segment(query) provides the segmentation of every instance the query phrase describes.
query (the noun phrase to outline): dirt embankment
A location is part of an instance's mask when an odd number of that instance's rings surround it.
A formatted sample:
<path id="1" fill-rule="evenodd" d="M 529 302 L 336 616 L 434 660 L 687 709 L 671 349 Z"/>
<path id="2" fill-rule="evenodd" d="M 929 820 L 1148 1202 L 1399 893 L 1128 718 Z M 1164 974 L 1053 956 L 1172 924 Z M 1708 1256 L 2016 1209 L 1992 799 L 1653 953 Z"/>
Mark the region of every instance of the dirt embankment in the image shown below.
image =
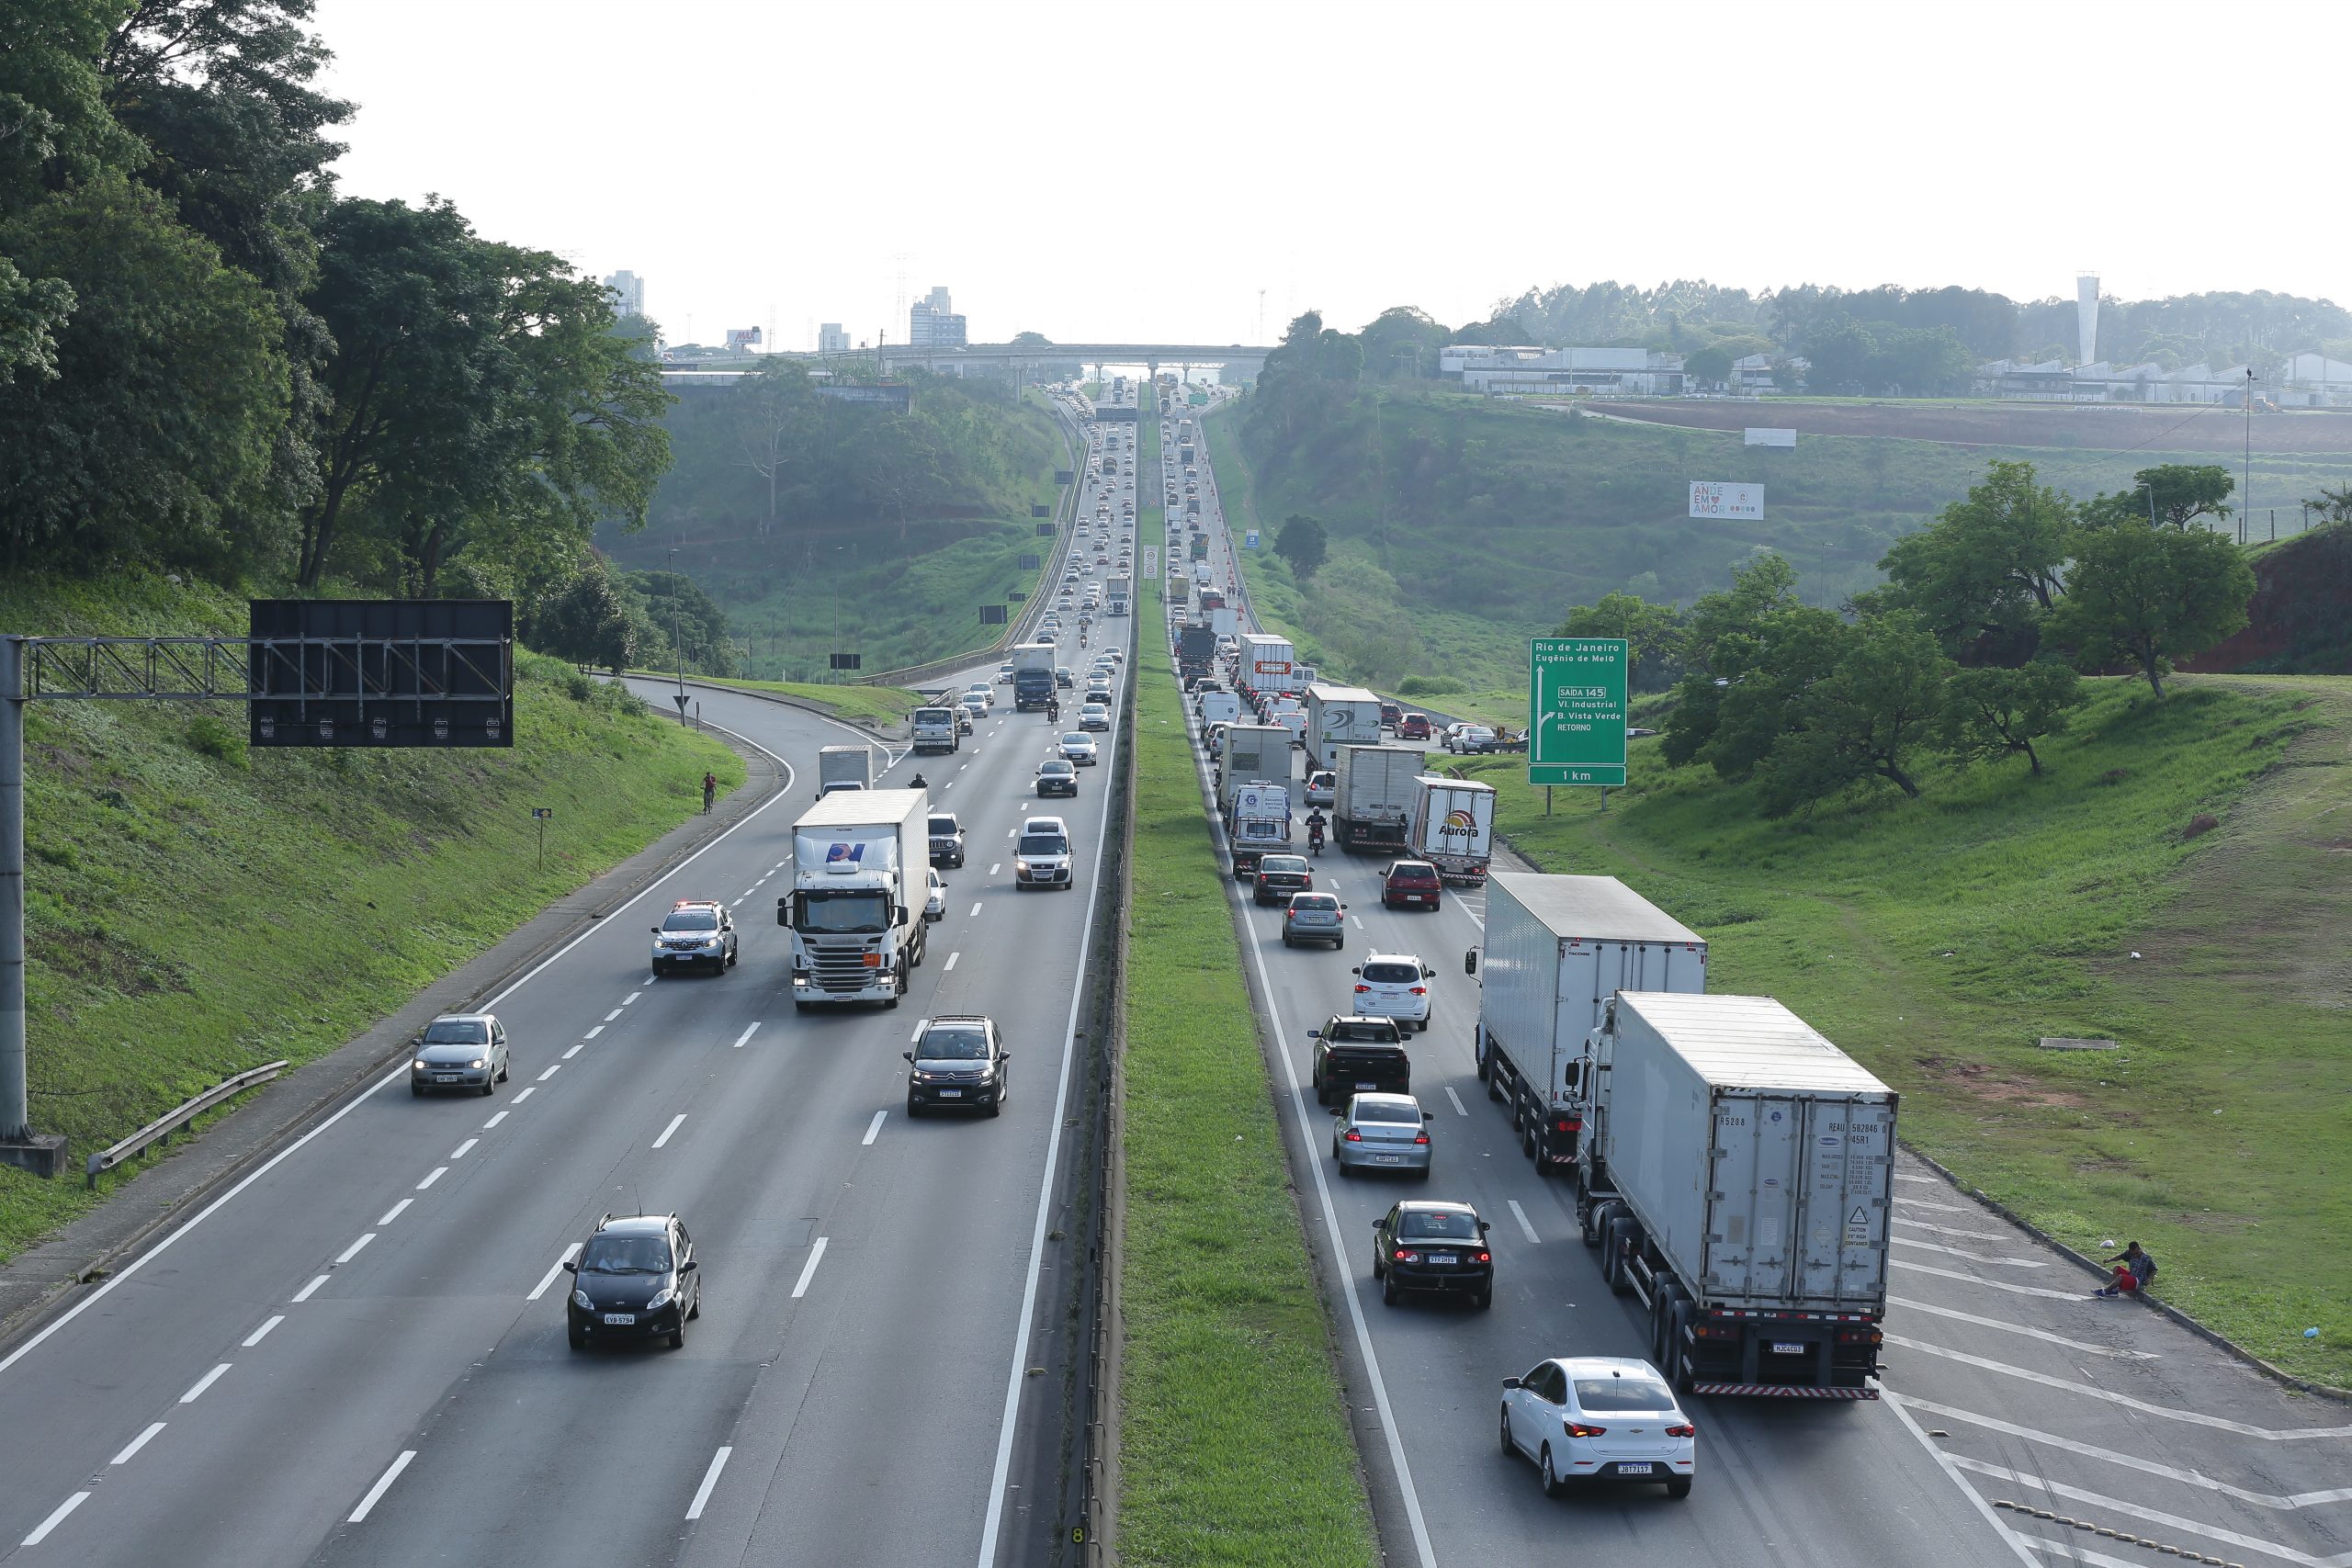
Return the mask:
<path id="1" fill-rule="evenodd" d="M 2245 629 L 2180 667 L 2196 672 L 2289 671 L 2306 673 L 2352 673 L 2352 524 L 2336 524 L 2316 529 L 2256 557 L 2256 587 Z"/>
<path id="2" fill-rule="evenodd" d="M 1687 428 L 1734 431 L 1751 426 L 1796 429 L 1801 434 L 1869 436 L 1981 446 L 2120 450 L 2144 444 L 2165 453 L 2241 453 L 2247 434 L 2245 414 L 2221 407 L 2080 405 L 2019 403 L 1961 407 L 1889 403 L 1674 401 L 1615 401 L 1593 406 L 1596 412 Z M 2352 411 L 2284 411 L 2257 414 L 2251 423 L 2254 450 L 2267 453 L 2352 454 Z"/>

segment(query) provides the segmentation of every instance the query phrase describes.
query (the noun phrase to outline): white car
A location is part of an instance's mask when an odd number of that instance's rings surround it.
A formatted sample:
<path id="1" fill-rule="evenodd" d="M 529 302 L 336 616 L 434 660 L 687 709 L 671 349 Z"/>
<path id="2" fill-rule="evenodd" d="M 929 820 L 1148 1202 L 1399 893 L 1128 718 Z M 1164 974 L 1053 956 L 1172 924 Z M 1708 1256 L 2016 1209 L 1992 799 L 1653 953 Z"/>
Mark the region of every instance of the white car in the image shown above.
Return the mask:
<path id="1" fill-rule="evenodd" d="M 985 694 L 971 693 L 966 693 L 958 698 L 957 705 L 966 714 L 973 717 L 985 716 L 989 710 L 989 704 Z"/>
<path id="2" fill-rule="evenodd" d="M 1422 1033 L 1429 1030 L 1431 1006 L 1429 984 L 1437 972 L 1414 955 L 1374 953 L 1356 968 L 1352 1011 L 1359 1016 L 1385 1017 Z"/>
<path id="3" fill-rule="evenodd" d="M 935 867 L 928 870 L 928 890 L 923 917 L 926 922 L 936 922 L 944 919 L 946 909 L 945 896 L 947 889 Z"/>
<path id="4" fill-rule="evenodd" d="M 1078 723 L 1081 731 L 1100 730 L 1107 732 L 1111 727 L 1109 710 L 1105 705 L 1098 702 L 1089 702 L 1082 706 Z"/>
<path id="5" fill-rule="evenodd" d="M 1000 664 L 997 678 L 998 682 L 1008 684 L 1012 682 L 1013 676 L 1013 666 L 1011 661 L 1005 661 Z"/>
<path id="6" fill-rule="evenodd" d="M 1015 842 L 1016 889 L 1034 887 L 1066 890 L 1074 888 L 1074 859 L 1066 821 L 1060 817 L 1033 817 L 1026 819 Z"/>
<path id="7" fill-rule="evenodd" d="M 1499 1435 L 1506 1453 L 1523 1454 L 1536 1462 L 1545 1495 L 1557 1496 L 1570 1482 L 1585 1479 L 1663 1483 L 1670 1498 L 1686 1498 L 1691 1489 L 1695 1462 L 1695 1427 L 1657 1371 L 1646 1360 L 1629 1358 L 1576 1357 L 1542 1361 L 1526 1375 L 1504 1379 Z"/>
<path id="8" fill-rule="evenodd" d="M 1063 734 L 1058 740 L 1059 755 L 1076 766 L 1094 765 L 1099 762 L 1099 749 L 1092 736 L 1082 731 Z"/>
<path id="9" fill-rule="evenodd" d="M 967 687 L 965 694 L 967 698 L 975 697 L 979 699 L 983 711 L 992 709 L 994 698 L 993 689 L 988 682 L 975 682 Z"/>

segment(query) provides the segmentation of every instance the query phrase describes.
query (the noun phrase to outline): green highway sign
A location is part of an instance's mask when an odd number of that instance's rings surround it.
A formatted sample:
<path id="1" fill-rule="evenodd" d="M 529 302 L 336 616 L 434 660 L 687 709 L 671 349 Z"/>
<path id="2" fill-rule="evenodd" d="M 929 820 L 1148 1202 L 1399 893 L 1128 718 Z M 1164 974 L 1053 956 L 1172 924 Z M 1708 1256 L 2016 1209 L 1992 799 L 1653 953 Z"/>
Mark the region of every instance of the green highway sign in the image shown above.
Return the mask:
<path id="1" fill-rule="evenodd" d="M 1533 785 L 1624 785 L 1626 779 L 1626 738 L 1629 646 L 1625 638 L 1543 637 L 1532 640 L 1529 721 L 1529 783 Z"/>

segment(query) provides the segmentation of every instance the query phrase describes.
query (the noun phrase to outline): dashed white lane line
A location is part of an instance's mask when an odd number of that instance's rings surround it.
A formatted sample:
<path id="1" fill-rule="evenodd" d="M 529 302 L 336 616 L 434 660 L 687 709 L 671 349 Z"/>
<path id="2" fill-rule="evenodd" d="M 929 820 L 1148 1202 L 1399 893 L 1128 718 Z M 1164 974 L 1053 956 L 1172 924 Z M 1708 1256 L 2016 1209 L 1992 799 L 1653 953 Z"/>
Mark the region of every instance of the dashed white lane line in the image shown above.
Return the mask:
<path id="1" fill-rule="evenodd" d="M 449 1168 L 445 1165 L 436 1167 L 417 1184 L 416 1190 L 429 1190 Z"/>
<path id="2" fill-rule="evenodd" d="M 960 957 L 960 950 L 951 953 L 943 968 L 943 974 L 953 970 Z"/>
<path id="3" fill-rule="evenodd" d="M 752 886 L 747 887 L 739 894 L 739 900 L 749 898 L 758 889 L 756 882 Z"/>
<path id="4" fill-rule="evenodd" d="M 568 1061 L 574 1057 L 583 1049 L 587 1042 L 583 1040 L 563 1053 L 561 1060 Z"/>
<path id="5" fill-rule="evenodd" d="M 1457 1094 L 1451 1085 L 1446 1085 L 1444 1090 L 1457 1114 L 1466 1116 L 1468 1111 Z"/>
<path id="6" fill-rule="evenodd" d="M 311 1278 L 290 1300 L 297 1304 L 306 1303 L 321 1288 L 328 1282 L 330 1277 L 324 1274 Z"/>
<path id="7" fill-rule="evenodd" d="M 453 1161 L 463 1157 L 479 1144 L 479 1138 L 469 1137 L 454 1149 L 448 1158 Z"/>
<path id="8" fill-rule="evenodd" d="M 979 914 L 983 907 L 983 902 L 976 901 L 971 909 L 971 916 L 977 918 Z"/>
<path id="9" fill-rule="evenodd" d="M 650 1147 L 657 1150 L 664 1147 L 686 1118 L 686 1113 L 679 1113 L 673 1117 L 660 1135 L 653 1142 Z"/>
<path id="10" fill-rule="evenodd" d="M 283 1314 L 274 1314 L 267 1319 L 242 1342 L 242 1347 L 249 1348 L 257 1345 L 271 1332 L 285 1320 Z"/>
<path id="11" fill-rule="evenodd" d="M 1359 931 L 1365 929 L 1360 917 L 1351 914 L 1350 919 Z"/>
<path id="12" fill-rule="evenodd" d="M 633 991 L 624 999 L 623 1006 L 625 1007 L 634 1003 L 642 995 L 642 991 Z"/>
<path id="13" fill-rule="evenodd" d="M 536 1081 L 543 1083 L 550 1078 L 560 1070 L 561 1062 L 548 1066 L 539 1076 Z"/>
<path id="14" fill-rule="evenodd" d="M 535 1094 L 537 1085 L 526 1086 L 526 1087 L 515 1094 L 514 1100 L 514 1106 L 518 1107 Z"/>
<path id="15" fill-rule="evenodd" d="M 1888 1238 L 1895 1245 L 1932 1251 L 1970 1261 L 2013 1268 L 2040 1269 L 2048 1267 L 2046 1260 L 2005 1258 L 1918 1240 L 1905 1236 L 1894 1235 Z"/>
<path id="16" fill-rule="evenodd" d="M 362 1523 L 377 1503 L 415 1457 L 415 1450 L 403 1450 L 373 1485 L 347 1518 L 346 1523 Z"/>
<path id="17" fill-rule="evenodd" d="M 496 1112 L 483 1123 L 483 1130 L 487 1131 L 495 1128 L 507 1118 L 511 1112 L 505 1109 Z"/>
<path id="18" fill-rule="evenodd" d="M 159 1421 L 151 1424 L 112 1458 L 109 1464 L 118 1466 L 126 1463 L 146 1446 L 156 1435 L 165 1429 L 166 1423 Z"/>
<path id="19" fill-rule="evenodd" d="M 232 1367 L 232 1363 L 219 1363 L 201 1377 L 180 1396 L 178 1403 L 183 1405 L 192 1404 L 199 1397 Z"/>
<path id="20" fill-rule="evenodd" d="M 1507 1200 L 1508 1205 L 1529 1242 L 1540 1245 L 1540 1238 L 1524 1211 L 1516 1200 Z"/>
<path id="21" fill-rule="evenodd" d="M 526 1296 L 526 1301 L 539 1300 L 563 1271 L 563 1264 L 576 1259 L 581 1248 L 581 1244 L 576 1242 L 568 1246 L 557 1261 Z"/>
<path id="22" fill-rule="evenodd" d="M 2036 1328 L 1905 1298 L 1888 1296 L 1890 1305 L 2051 1343 L 2083 1353 L 2125 1359 L 2152 1360 L 2159 1359 L 2157 1354 L 2092 1344 Z"/>
<path id="23" fill-rule="evenodd" d="M 2150 1416 L 2270 1441 L 2339 1439 L 2352 1435 L 2352 1426 L 2303 1428 L 2267 1428 L 2199 1411 L 2160 1404 L 2122 1393 L 1894 1335 L 1886 1335 L 1886 1342 L 1901 1348 L 2140 1412 Z"/>
<path id="24" fill-rule="evenodd" d="M 1948 1224 L 1942 1222 L 1909 1220 L 1897 1217 L 1891 1220 L 1892 1224 L 1927 1231 L 1938 1235 L 1985 1241 L 2010 1242 L 2017 1238 L 2011 1234 L 1967 1229 Z"/>
<path id="25" fill-rule="evenodd" d="M 375 1239 L 376 1232 L 364 1233 L 341 1254 L 334 1260 L 338 1266 L 347 1263 Z"/>
<path id="26" fill-rule="evenodd" d="M 887 1109 L 875 1113 L 861 1141 L 861 1146 L 869 1146 L 874 1144 L 887 1117 Z"/>
<path id="27" fill-rule="evenodd" d="M 608 1024 L 622 1016 L 622 1010 L 617 1008 L 608 1012 L 603 1022 Z"/>
<path id="28" fill-rule="evenodd" d="M 992 877 L 999 875 L 1001 863 L 991 863 L 988 874 Z"/>
<path id="29" fill-rule="evenodd" d="M 913 1029 L 910 1041 L 910 1045 L 920 1042 L 931 1021 L 927 1016 L 918 1021 Z"/>
<path id="30" fill-rule="evenodd" d="M 2278 1556 L 2308 1568 L 2341 1568 L 2352 1553 L 2326 1559 L 2256 1538 L 2082 1489 L 1996 1464 L 1955 1454 L 1951 1461 L 1962 1470 L 2046 1491 L 2054 1495 L 2090 1505 L 2103 1511 L 2121 1513 L 2173 1531 L 2198 1534 L 2246 1550 Z"/>
<path id="31" fill-rule="evenodd" d="M 1890 1269 L 1961 1281 L 1988 1289 L 2045 1299 L 2082 1303 L 2089 1298 L 2089 1291 L 2064 1291 L 2012 1282 L 1889 1258 Z"/>
<path id="32" fill-rule="evenodd" d="M 746 1027 L 733 1043 L 734 1048 L 741 1048 L 748 1042 L 762 1025 L 760 1021 L 753 1021 Z"/>
<path id="33" fill-rule="evenodd" d="M 699 1518 L 717 1483 L 731 1454 L 731 1445 L 718 1447 L 686 1510 L 685 1518 L 690 1521 Z"/>
<path id="34" fill-rule="evenodd" d="M 820 1236 L 815 1239 L 812 1250 L 791 1292 L 792 1300 L 804 1297 L 829 1244 L 829 1237 Z"/>
<path id="35" fill-rule="evenodd" d="M 379 1228 L 387 1226 L 395 1221 L 413 1201 L 413 1198 L 402 1198 L 378 1221 Z"/>
<path id="36" fill-rule="evenodd" d="M 600 1024 L 586 1032 L 582 1041 L 592 1041 L 603 1032 L 605 1026 Z"/>
<path id="37" fill-rule="evenodd" d="M 74 1492 L 23 1540 L 22 1544 L 28 1546 L 39 1544 L 91 1495 L 87 1490 Z"/>

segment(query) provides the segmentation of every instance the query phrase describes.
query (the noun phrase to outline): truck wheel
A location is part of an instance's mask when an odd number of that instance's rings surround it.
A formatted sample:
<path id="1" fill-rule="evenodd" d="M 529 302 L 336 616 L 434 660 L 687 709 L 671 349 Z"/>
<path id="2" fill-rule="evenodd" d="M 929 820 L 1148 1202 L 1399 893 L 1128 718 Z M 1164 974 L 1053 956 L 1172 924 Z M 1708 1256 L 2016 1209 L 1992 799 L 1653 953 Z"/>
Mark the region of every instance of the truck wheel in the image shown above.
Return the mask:
<path id="1" fill-rule="evenodd" d="M 1627 1273 L 1626 1254 L 1634 1228 L 1631 1216 L 1620 1214 L 1612 1217 L 1604 1233 L 1604 1272 L 1612 1293 L 1623 1296 L 1631 1293 L 1631 1281 Z"/>
<path id="2" fill-rule="evenodd" d="M 795 998 L 794 1006 L 797 1012 L 805 1013 L 809 1010 L 810 1005 L 809 1001 Z"/>

